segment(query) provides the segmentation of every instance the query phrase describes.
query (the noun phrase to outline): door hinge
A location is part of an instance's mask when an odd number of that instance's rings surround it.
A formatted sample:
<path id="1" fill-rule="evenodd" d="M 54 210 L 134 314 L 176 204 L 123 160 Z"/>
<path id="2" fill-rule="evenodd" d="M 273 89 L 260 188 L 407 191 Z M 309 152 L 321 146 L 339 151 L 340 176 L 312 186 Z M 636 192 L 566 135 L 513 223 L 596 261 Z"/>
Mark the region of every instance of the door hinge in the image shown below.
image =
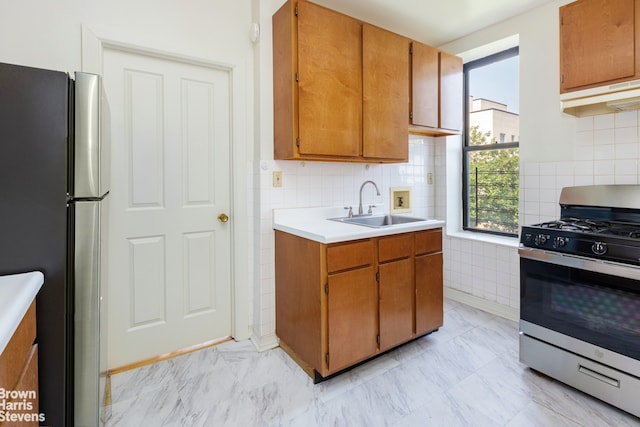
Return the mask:
<path id="1" fill-rule="evenodd" d="M 412 110 L 409 114 L 409 117 L 412 121 L 413 117 L 413 113 Z"/>
<path id="2" fill-rule="evenodd" d="M 298 147 L 299 149 L 300 145 L 300 138 L 298 138 L 300 137 L 296 138 L 296 147 Z"/>
<path id="3" fill-rule="evenodd" d="M 560 16 L 560 25 L 563 25 L 563 16 Z"/>
<path id="4" fill-rule="evenodd" d="M 564 76 L 562 73 L 561 78 L 561 79 L 560 83 L 564 83 Z"/>
<path id="5" fill-rule="evenodd" d="M 326 353 L 325 358 L 326 364 L 328 368 L 330 362 L 330 358 L 329 353 Z"/>
<path id="6" fill-rule="evenodd" d="M 413 46 L 414 45 L 410 44 L 409 49 L 409 54 L 412 55 L 413 51 Z"/>
<path id="7" fill-rule="evenodd" d="M 380 271 L 376 272 L 376 280 L 379 284 L 380 280 L 380 272 L 378 272 Z"/>

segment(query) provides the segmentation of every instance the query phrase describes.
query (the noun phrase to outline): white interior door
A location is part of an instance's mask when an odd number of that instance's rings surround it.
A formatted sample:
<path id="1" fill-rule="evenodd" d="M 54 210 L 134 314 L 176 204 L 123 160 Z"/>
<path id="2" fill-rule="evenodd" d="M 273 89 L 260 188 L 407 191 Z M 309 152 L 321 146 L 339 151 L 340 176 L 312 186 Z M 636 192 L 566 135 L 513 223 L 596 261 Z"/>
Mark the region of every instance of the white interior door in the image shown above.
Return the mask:
<path id="1" fill-rule="evenodd" d="M 112 147 L 109 282 L 109 367 L 113 368 L 231 335 L 231 270 L 230 224 L 217 219 L 221 213 L 230 214 L 230 149 L 231 127 L 230 76 L 227 70 L 115 49 L 105 49 L 103 59 L 104 88 L 110 116 L 106 123 Z"/>

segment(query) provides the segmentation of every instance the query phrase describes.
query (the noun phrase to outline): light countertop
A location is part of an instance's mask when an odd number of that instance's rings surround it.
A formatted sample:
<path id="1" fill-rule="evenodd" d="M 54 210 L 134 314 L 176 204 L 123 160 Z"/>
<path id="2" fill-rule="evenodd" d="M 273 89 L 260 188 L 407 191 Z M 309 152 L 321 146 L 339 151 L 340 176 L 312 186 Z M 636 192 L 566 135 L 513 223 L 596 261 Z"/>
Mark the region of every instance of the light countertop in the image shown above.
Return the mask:
<path id="1" fill-rule="evenodd" d="M 44 282 L 44 276 L 40 271 L 24 273 L 10 275 L 0 276 L 0 355 L 4 350 L 17 329 L 21 321 Z"/>
<path id="2" fill-rule="evenodd" d="M 446 221 L 433 219 L 396 225 L 388 227 L 375 228 L 335 221 L 328 219 L 347 216 L 345 210 L 341 207 L 277 209 L 273 211 L 273 229 L 282 231 L 321 243 L 332 243 L 410 232 L 443 227 Z M 374 213 L 375 217 L 384 213 Z"/>

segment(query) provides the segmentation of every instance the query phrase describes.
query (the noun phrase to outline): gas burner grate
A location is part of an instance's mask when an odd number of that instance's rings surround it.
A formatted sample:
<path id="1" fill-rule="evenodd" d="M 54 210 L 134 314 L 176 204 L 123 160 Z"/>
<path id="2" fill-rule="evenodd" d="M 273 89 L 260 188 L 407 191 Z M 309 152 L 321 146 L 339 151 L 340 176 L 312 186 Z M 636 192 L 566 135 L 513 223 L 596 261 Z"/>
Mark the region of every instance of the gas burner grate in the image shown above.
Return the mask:
<path id="1" fill-rule="evenodd" d="M 588 232 L 603 232 L 611 229 L 611 224 L 606 221 L 602 221 L 569 217 L 561 218 L 561 219 L 540 224 L 540 227 L 544 228 L 564 230 Z"/>

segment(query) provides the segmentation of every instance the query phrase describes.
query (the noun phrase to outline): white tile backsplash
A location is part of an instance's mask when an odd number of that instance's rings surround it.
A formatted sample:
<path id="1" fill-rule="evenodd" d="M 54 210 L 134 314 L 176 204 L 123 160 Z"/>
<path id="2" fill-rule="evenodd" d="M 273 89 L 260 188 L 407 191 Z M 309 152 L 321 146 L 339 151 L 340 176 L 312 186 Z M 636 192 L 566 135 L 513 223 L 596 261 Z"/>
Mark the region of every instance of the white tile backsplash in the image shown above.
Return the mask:
<path id="1" fill-rule="evenodd" d="M 638 111 L 624 112 L 576 119 L 576 135 L 573 161 L 537 163 L 539 162 L 529 162 L 521 165 L 521 206 L 525 206 L 525 215 L 521 219 L 521 225 L 551 219 L 559 215 L 559 206 L 553 213 L 548 203 L 557 204 L 560 191 L 564 186 L 603 184 L 640 184 L 639 170 L 640 166 L 640 124 Z M 551 201 L 551 192 L 537 194 L 532 190 L 538 182 L 540 191 L 551 189 L 553 181 L 556 195 Z M 539 205 L 537 218 L 535 218 L 535 205 Z M 550 166 L 555 166 L 555 176 Z"/>

